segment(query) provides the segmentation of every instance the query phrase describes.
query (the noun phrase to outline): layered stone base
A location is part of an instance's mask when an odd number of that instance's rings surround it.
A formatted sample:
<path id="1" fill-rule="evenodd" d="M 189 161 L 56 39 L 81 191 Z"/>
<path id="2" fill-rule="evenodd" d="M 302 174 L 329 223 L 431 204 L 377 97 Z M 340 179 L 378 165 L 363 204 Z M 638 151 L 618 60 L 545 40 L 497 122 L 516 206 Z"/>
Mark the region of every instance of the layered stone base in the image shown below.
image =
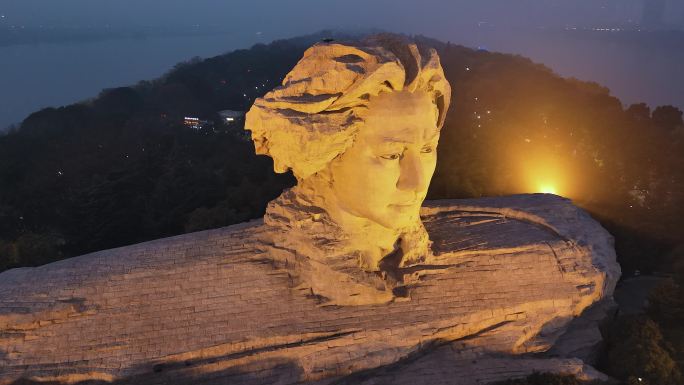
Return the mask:
<path id="1" fill-rule="evenodd" d="M 296 266 L 283 266 L 283 252 L 264 242 L 266 227 L 257 221 L 94 253 L 35 268 L 13 269 L 0 274 L 0 384 L 9 384 L 21 378 L 68 383 L 97 380 L 117 383 L 176 384 L 352 383 L 356 384 L 481 384 L 540 371 L 572 373 L 586 379 L 602 376 L 581 360 L 598 340 L 595 313 L 585 311 L 609 304 L 619 273 L 611 237 L 597 222 L 565 199 L 549 195 L 523 195 L 510 197 L 426 202 L 421 215 L 432 240 L 435 257 L 421 265 L 396 270 L 402 289 L 387 303 L 352 306 L 334 305 L 313 291 L 309 284 L 296 276 Z"/>

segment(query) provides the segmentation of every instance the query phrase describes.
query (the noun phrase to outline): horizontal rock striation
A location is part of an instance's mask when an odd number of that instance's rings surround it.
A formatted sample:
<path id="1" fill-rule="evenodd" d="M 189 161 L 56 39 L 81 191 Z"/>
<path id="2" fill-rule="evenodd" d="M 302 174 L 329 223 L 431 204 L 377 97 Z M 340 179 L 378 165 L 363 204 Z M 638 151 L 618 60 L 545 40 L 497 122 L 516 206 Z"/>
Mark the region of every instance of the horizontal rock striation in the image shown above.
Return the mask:
<path id="1" fill-rule="evenodd" d="M 469 200 L 427 201 L 420 214 L 433 243 L 434 256 L 424 263 L 381 273 L 381 279 L 395 281 L 390 302 L 350 306 L 334 305 L 296 274 L 302 257 L 265 243 L 267 228 L 261 220 L 94 253 L 34 268 L 13 269 L 0 274 L 0 384 L 9 384 L 21 378 L 37 381 L 167 384 L 228 383 L 232 384 L 297 383 L 344 384 L 481 384 L 540 371 L 572 373 L 586 379 L 603 377 L 572 353 L 597 343 L 594 320 L 577 323 L 584 311 L 609 302 L 620 273 L 610 235 L 586 213 L 561 197 L 539 194 Z M 563 335 L 572 322 L 590 330 L 576 340 Z"/>

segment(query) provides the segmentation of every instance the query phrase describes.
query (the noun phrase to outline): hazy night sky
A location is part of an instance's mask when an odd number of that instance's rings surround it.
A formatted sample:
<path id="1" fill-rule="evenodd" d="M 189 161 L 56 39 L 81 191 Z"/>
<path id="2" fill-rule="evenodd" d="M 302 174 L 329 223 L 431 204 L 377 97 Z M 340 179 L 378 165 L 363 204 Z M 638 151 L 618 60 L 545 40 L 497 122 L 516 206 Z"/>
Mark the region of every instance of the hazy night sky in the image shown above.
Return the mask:
<path id="1" fill-rule="evenodd" d="M 5 25 L 46 26 L 102 26 L 107 25 L 118 26 L 229 25 L 237 31 L 254 30 L 278 37 L 285 37 L 327 28 L 380 28 L 411 33 L 422 33 L 440 37 L 454 27 L 471 25 L 484 21 L 499 26 L 534 27 L 561 27 L 567 25 L 591 26 L 608 23 L 641 22 L 644 1 L 649 1 L 649 17 L 657 19 L 662 15 L 663 22 L 670 26 L 684 27 L 684 2 L 677 0 L 445 0 L 355 0 L 337 1 L 315 0 L 253 0 L 249 1 L 215 0 L 0 0 L 0 22 Z"/>

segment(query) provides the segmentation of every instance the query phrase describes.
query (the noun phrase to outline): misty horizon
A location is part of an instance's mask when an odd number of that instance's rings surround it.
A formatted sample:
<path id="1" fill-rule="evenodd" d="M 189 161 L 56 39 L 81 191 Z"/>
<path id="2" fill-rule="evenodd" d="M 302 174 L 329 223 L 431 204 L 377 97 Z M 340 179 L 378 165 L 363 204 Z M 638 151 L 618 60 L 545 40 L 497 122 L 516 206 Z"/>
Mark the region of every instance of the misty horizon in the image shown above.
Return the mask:
<path id="1" fill-rule="evenodd" d="M 192 3 L 180 0 L 135 2 L 131 0 L 107 1 L 64 0 L 57 3 L 43 0 L 3 0 L 0 4 L 0 55 L 4 60 L 0 77 L 0 128 L 19 122 L 32 112 L 44 107 L 65 105 L 96 96 L 104 88 L 132 85 L 139 81 L 157 78 L 177 64 L 195 56 L 210 57 L 262 43 L 315 33 L 322 30 L 360 31 L 379 30 L 427 37 L 479 49 L 522 55 L 547 66 L 560 75 L 598 83 L 605 86 L 626 105 L 642 101 L 652 106 L 671 104 L 684 108 L 684 77 L 676 66 L 684 49 L 684 3 L 671 0 L 559 0 L 553 1 L 529 0 L 513 3 L 502 0 L 445 2 L 432 0 L 420 3 L 405 1 L 381 1 L 311 2 L 239 1 L 199 0 Z"/>

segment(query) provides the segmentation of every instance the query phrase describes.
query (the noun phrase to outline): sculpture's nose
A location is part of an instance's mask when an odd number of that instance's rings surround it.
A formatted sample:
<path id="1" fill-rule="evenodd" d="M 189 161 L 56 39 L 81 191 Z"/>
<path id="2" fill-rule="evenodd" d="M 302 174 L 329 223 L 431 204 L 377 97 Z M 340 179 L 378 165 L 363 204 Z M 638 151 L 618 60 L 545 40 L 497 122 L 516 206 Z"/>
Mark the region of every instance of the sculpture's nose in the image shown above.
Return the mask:
<path id="1" fill-rule="evenodd" d="M 406 152 L 404 156 L 400 161 L 400 175 L 397 184 L 397 188 L 400 190 L 414 191 L 418 192 L 425 188 L 425 175 L 420 158 L 419 156 L 410 152 Z"/>

